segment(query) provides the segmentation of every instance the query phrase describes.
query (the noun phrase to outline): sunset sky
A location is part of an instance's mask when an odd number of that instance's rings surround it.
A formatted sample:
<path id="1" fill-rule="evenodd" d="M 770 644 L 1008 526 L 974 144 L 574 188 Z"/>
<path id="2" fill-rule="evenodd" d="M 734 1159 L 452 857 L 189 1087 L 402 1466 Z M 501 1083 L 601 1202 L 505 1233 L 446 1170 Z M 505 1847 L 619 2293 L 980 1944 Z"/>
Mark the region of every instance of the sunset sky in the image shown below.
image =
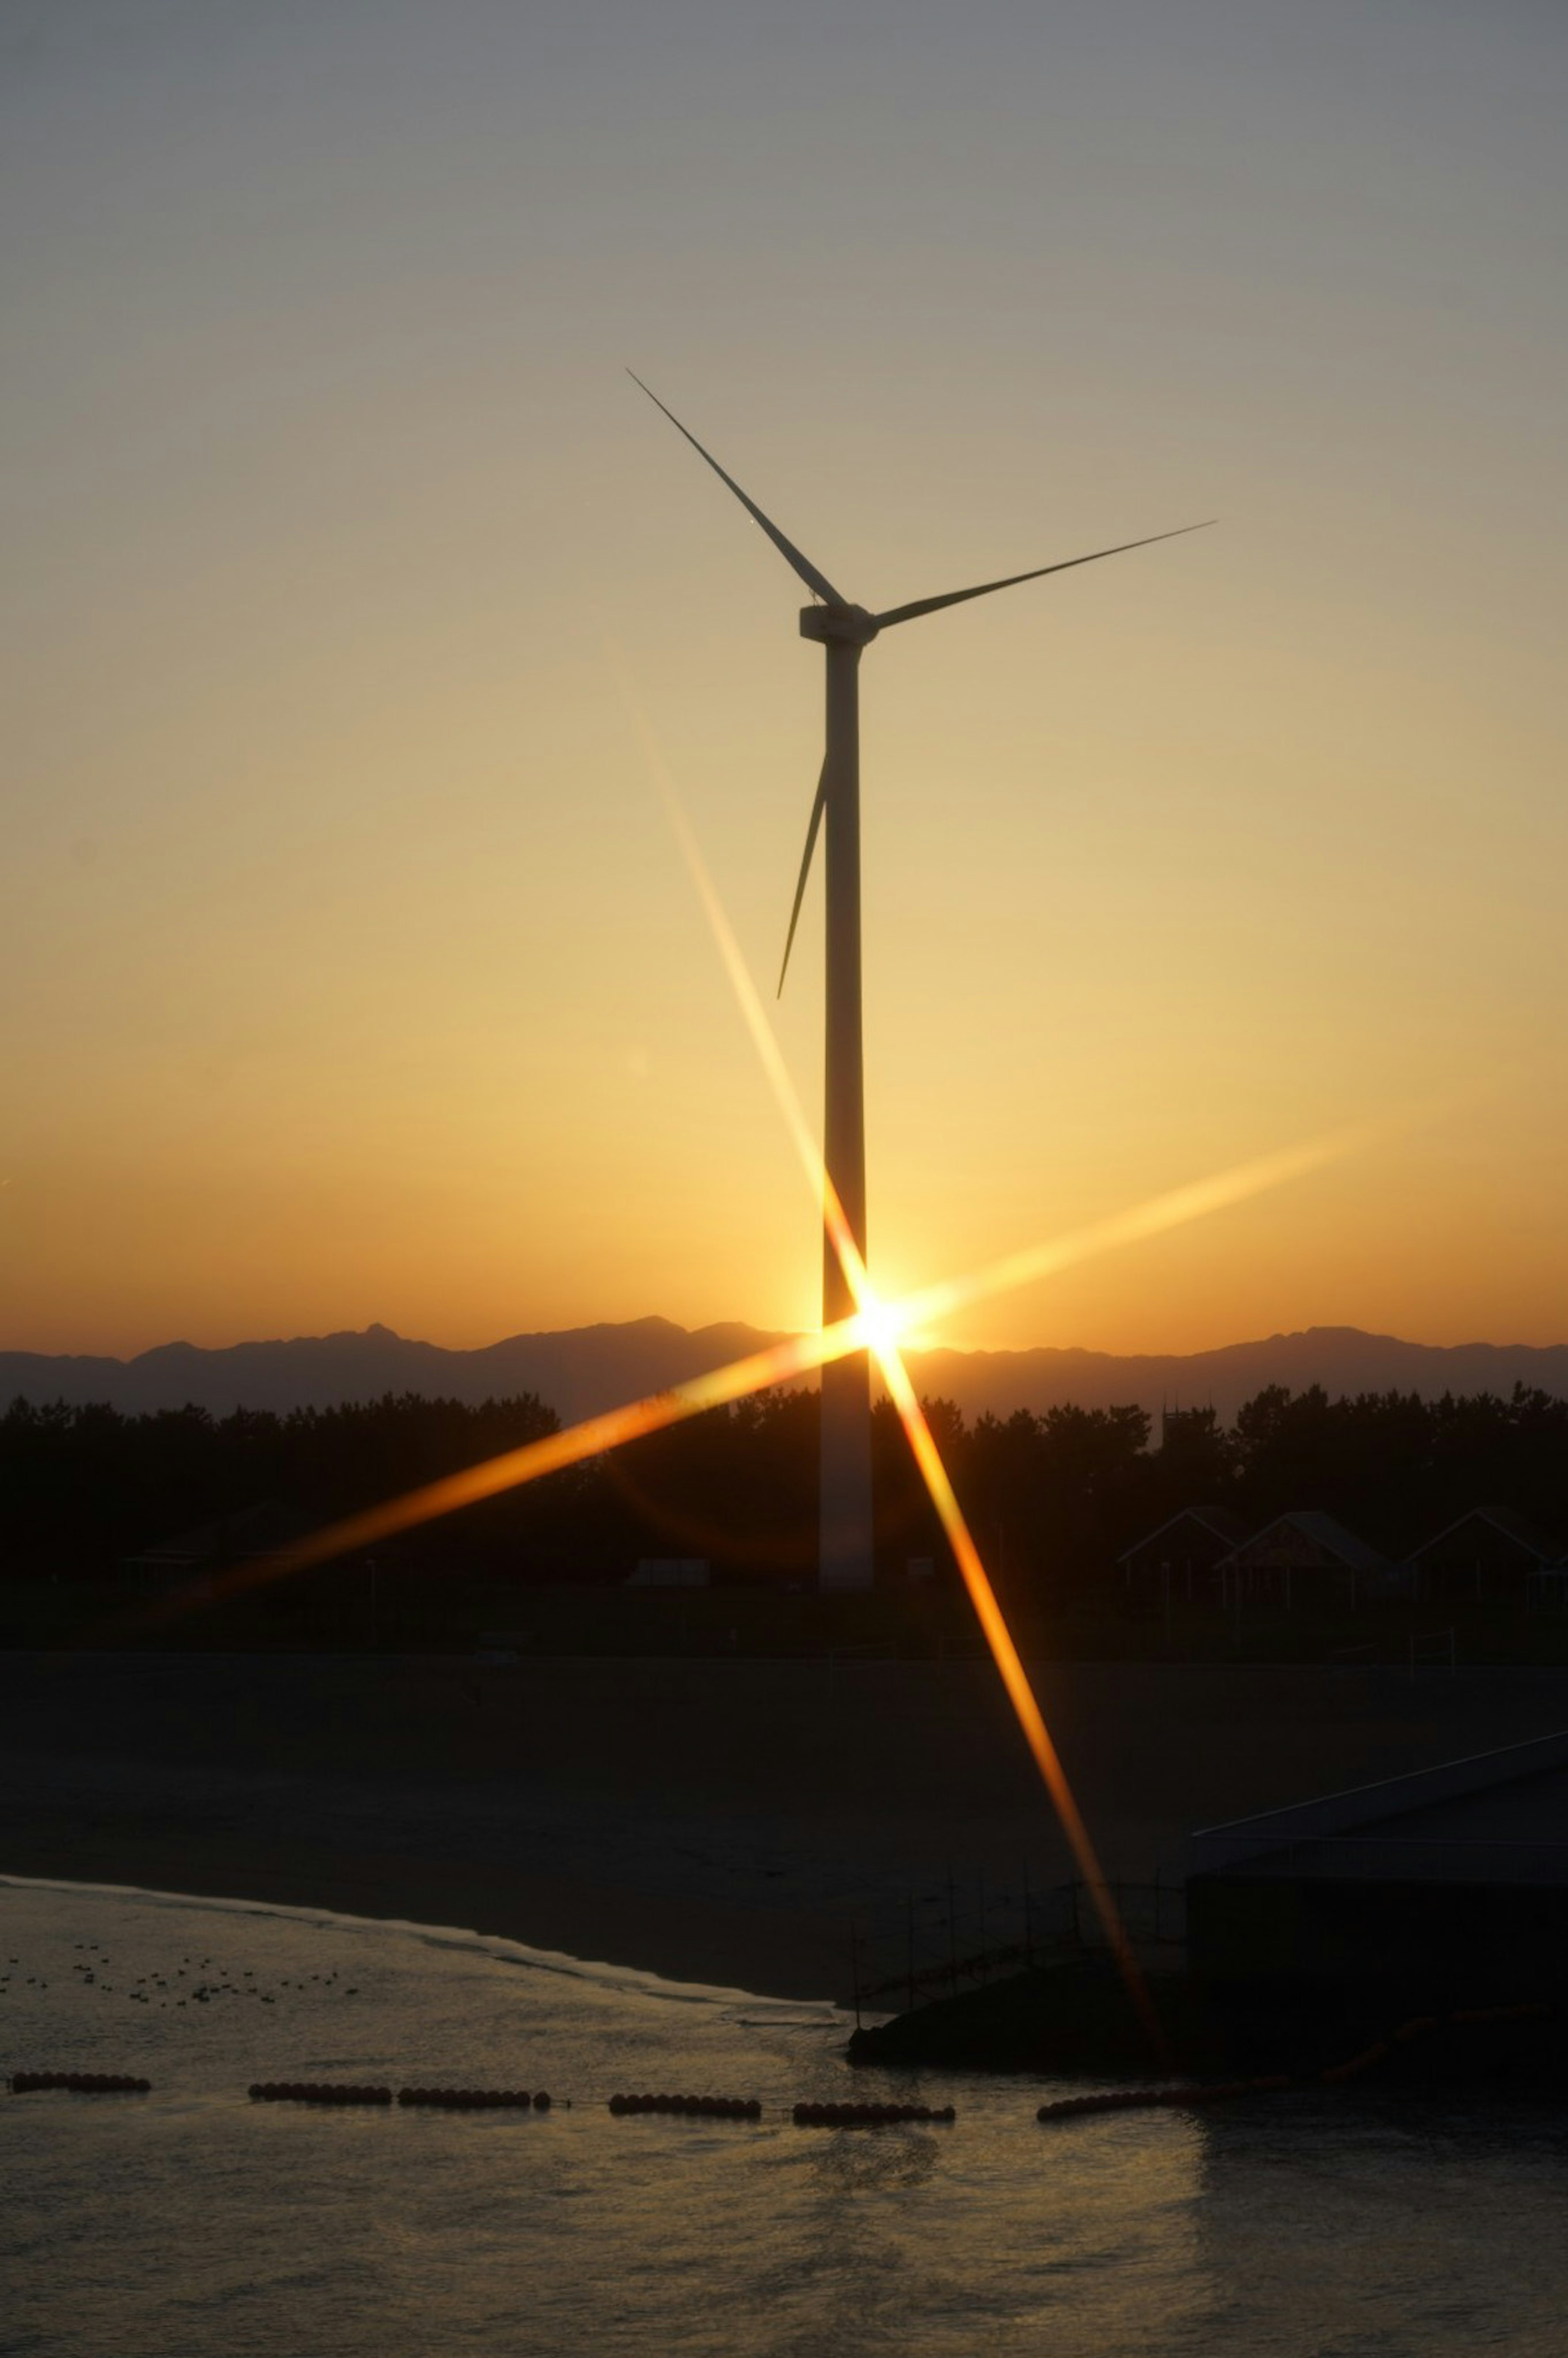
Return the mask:
<path id="1" fill-rule="evenodd" d="M 0 5 L 6 856 L 0 875 L 0 1344 L 59 1352 L 387 1325 L 452 1346 L 606 1318 L 814 1322 L 821 1254 L 810 1201 L 685 868 L 644 747 L 657 745 L 752 968 L 771 997 L 821 750 L 821 656 L 796 636 L 799 588 L 773 548 L 622 373 L 630 362 L 848 594 L 878 608 L 1217 514 L 1219 527 L 903 628 L 868 651 L 862 678 L 871 1264 L 885 1292 L 945 1275 L 1271 1149 L 1409 1107 L 1406 1129 L 1311 1179 L 956 1319 L 951 1340 L 1187 1351 L 1302 1325 L 1351 1323 L 1434 1342 L 1568 1339 L 1568 730 L 1562 667 L 1568 588 L 1568 17 L 1548 0 L 1077 0 L 1054 5 L 308 0 Z M 822 929 L 817 875 L 777 1023 L 806 1105 L 819 1114 Z"/>

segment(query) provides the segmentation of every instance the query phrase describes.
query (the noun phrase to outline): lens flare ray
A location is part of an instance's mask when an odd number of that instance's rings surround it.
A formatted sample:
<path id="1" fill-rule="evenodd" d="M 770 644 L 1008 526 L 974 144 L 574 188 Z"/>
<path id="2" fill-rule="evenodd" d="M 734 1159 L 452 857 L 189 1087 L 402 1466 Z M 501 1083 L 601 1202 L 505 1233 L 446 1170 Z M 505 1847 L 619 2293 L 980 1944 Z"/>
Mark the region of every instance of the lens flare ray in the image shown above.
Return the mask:
<path id="1" fill-rule="evenodd" d="M 664 1390 L 587 1420 L 344 1518 L 254 1563 L 232 1566 L 203 1587 L 201 1601 L 227 1596 L 318 1567 L 603 1454 L 667 1427 L 807 1373 L 861 1347 L 858 1320 L 846 1320 L 828 1334 L 795 1336 Z M 165 1619 L 197 1601 L 196 1592 L 185 1590 L 142 1617 Z"/>
<path id="2" fill-rule="evenodd" d="M 653 748 L 649 748 L 669 814 L 743 1015 L 813 1190 L 821 1199 L 826 1227 L 848 1282 L 865 1339 L 875 1358 L 953 1553 L 998 1672 L 1137 2009 L 1157 2047 L 1162 2034 L 1089 1833 L 898 1346 L 898 1333 L 908 1318 L 904 1306 L 883 1304 L 876 1294 L 838 1196 L 811 1132 L 757 990 L 688 824 Z"/>
<path id="3" fill-rule="evenodd" d="M 922 1328 L 982 1299 L 1038 1282 L 1108 1251 L 1141 1242 L 1244 1202 L 1368 1148 L 1408 1125 L 1408 1117 L 1347 1127 L 1247 1162 L 1148 1199 L 1126 1210 L 1005 1256 L 978 1271 L 917 1290 L 900 1302 L 900 1317 L 906 1326 Z"/>
<path id="4" fill-rule="evenodd" d="M 1343 1129 L 1174 1189 L 1101 1222 L 1002 1258 L 983 1270 L 887 1304 L 879 1298 L 807 1121 L 759 994 L 650 730 L 638 713 L 638 731 L 742 1014 L 814 1194 L 820 1197 L 826 1228 L 849 1286 L 865 1344 L 876 1358 L 1018 1722 L 1056 1812 L 1131 1999 L 1156 2050 L 1163 2049 L 1163 2034 L 1092 1841 L 899 1348 L 899 1336 L 989 1293 L 1014 1290 L 1108 1250 L 1135 1243 L 1230 1206 L 1307 1174 L 1409 1125 L 1405 1115 Z"/>

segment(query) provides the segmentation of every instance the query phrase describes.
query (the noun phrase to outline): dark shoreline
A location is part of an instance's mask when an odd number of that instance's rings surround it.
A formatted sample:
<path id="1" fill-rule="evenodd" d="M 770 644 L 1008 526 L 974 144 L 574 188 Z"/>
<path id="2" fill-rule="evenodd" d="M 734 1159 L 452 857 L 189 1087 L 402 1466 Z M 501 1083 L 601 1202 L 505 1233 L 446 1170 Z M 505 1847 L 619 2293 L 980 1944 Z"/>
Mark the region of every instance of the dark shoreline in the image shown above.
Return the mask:
<path id="1" fill-rule="evenodd" d="M 319 1855 L 299 1833 L 278 1844 L 260 1841 L 242 1853 L 185 1827 L 93 1833 L 69 1813 L 47 1812 L 35 1840 L 8 1829 L 0 1858 L 0 1875 L 33 1880 L 124 1887 L 190 1898 L 244 1902 L 477 1932 L 597 1963 L 770 1997 L 817 2002 L 841 1997 L 849 1983 L 838 1921 L 815 1922 L 799 1912 L 748 1909 L 688 1897 L 676 1903 L 622 1887 L 543 1875 L 522 1875 L 383 1851 L 345 1859 L 326 1844 Z"/>

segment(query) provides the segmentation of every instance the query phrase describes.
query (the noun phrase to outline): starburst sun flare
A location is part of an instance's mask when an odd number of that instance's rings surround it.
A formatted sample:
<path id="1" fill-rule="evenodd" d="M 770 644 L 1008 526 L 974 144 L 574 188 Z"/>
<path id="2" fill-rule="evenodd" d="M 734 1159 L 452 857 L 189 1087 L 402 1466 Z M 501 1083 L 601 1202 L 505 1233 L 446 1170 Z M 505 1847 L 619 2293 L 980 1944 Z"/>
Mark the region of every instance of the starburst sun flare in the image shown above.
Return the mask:
<path id="1" fill-rule="evenodd" d="M 1097 1853 L 903 1360 L 902 1344 L 911 1332 L 967 1303 L 1044 1278 L 1110 1250 L 1190 1223 L 1310 1172 L 1368 1141 L 1366 1129 L 1304 1142 L 1156 1196 L 1087 1228 L 1029 1246 L 981 1270 L 935 1283 L 898 1300 L 881 1296 L 870 1277 L 807 1123 L 761 1000 L 648 727 L 633 703 L 633 719 L 741 1011 L 856 1304 L 852 1315 L 546 1437 L 337 1521 L 261 1563 L 232 1567 L 206 1592 L 215 1597 L 307 1571 L 713 1409 L 816 1371 L 862 1349 L 873 1355 L 948 1542 L 1011 1707 L 1150 2037 L 1158 2047 L 1161 2032 Z M 167 1599 L 160 1616 L 189 1608 L 195 1598 Z"/>

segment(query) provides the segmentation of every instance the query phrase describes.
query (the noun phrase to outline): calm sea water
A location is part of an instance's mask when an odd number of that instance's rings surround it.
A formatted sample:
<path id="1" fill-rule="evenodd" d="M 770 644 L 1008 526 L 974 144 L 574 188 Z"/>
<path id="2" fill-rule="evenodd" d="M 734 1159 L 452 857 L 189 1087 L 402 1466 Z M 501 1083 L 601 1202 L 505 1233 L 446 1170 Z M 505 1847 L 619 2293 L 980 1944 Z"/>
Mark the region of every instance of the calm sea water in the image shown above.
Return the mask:
<path id="1" fill-rule="evenodd" d="M 848 2072 L 840 2013 L 658 1982 L 465 1933 L 143 1894 L 0 1882 L 0 2066 L 135 2071 L 156 2082 L 150 2097 L 0 2096 L 0 2350 L 69 2358 L 504 2353 L 1050 2353 L 1061 2358 L 1199 2353 L 1351 2358 L 1568 2352 L 1568 2125 L 1547 2115 L 1378 2108 L 1343 2097 L 1267 2099 L 1204 2117 L 1122 2115 L 1046 2130 L 1033 2116 L 1050 2083 Z M 547 2087 L 557 2103 L 549 2115 L 330 2112 L 249 2103 L 246 2084 L 266 2077 Z M 952 2127 L 798 2131 L 779 2112 L 797 2098 L 856 2093 L 956 2104 Z M 769 2109 L 760 2126 L 608 2115 L 616 2088 L 757 2095 Z"/>

